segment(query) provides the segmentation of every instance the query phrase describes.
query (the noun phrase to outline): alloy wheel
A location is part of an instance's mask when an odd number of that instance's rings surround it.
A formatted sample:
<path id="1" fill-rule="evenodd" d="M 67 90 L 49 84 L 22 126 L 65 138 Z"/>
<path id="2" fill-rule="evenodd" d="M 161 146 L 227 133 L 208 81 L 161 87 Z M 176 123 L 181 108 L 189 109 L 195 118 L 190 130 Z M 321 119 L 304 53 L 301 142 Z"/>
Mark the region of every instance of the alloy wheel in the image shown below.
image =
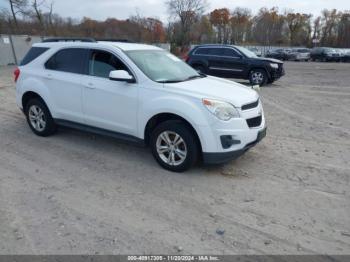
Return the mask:
<path id="1" fill-rule="evenodd" d="M 43 111 L 40 107 L 36 105 L 32 105 L 29 109 L 29 119 L 30 123 L 35 130 L 39 132 L 41 132 L 45 129 L 46 125 L 46 123 L 45 116 Z"/>
<path id="2" fill-rule="evenodd" d="M 183 138 L 178 134 L 172 131 L 163 131 L 158 137 L 156 143 L 156 147 L 158 155 L 162 161 L 169 165 L 174 166 L 178 166 L 182 164 L 186 159 L 187 155 L 187 147 L 185 142 Z"/>
<path id="3" fill-rule="evenodd" d="M 264 79 L 264 75 L 260 72 L 253 72 L 251 78 L 252 76 L 252 80 L 254 84 L 259 84 L 263 83 Z"/>

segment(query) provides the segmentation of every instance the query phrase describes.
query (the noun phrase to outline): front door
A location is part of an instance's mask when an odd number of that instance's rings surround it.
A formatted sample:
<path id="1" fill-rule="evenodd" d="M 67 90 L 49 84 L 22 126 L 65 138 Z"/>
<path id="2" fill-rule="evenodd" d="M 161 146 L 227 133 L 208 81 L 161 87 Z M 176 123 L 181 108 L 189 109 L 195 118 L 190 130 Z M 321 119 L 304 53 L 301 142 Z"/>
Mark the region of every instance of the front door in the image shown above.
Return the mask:
<path id="1" fill-rule="evenodd" d="M 89 55 L 88 74 L 87 80 L 83 89 L 83 111 L 85 116 L 86 124 L 92 126 L 120 133 L 136 136 L 137 132 L 138 89 L 138 84 L 125 82 L 113 81 L 109 79 L 109 73 L 114 70 L 125 70 L 131 73 L 127 66 L 116 56 L 109 52 L 101 50 L 91 50 Z"/>
<path id="2" fill-rule="evenodd" d="M 246 73 L 245 72 L 247 68 L 247 64 L 246 59 L 242 57 L 242 55 L 238 53 L 238 52 L 231 48 L 224 48 L 224 57 L 223 55 L 224 68 L 226 69 L 226 73 L 227 77 L 239 78 L 243 78 L 244 77 Z"/>

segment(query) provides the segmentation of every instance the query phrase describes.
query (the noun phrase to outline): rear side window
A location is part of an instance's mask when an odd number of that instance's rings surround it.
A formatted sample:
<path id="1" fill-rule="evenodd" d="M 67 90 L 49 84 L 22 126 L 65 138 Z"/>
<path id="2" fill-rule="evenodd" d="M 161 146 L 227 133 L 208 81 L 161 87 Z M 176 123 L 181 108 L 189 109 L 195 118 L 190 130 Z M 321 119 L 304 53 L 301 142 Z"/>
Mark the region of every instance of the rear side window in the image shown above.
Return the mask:
<path id="1" fill-rule="evenodd" d="M 196 55 L 207 55 L 209 51 L 208 48 L 198 48 L 195 52 Z"/>
<path id="2" fill-rule="evenodd" d="M 23 66 L 31 62 L 38 57 L 48 50 L 50 48 L 40 47 L 32 47 L 25 56 L 22 61 L 21 60 L 20 66 Z"/>
<path id="3" fill-rule="evenodd" d="M 87 49 L 79 48 L 67 48 L 69 49 L 64 49 L 59 51 L 55 54 L 46 62 L 45 67 L 47 69 L 58 71 L 74 73 L 81 74 L 85 73 L 85 63 L 87 56 L 88 51 Z"/>
<path id="4" fill-rule="evenodd" d="M 196 55 L 206 55 L 219 56 L 223 56 L 224 54 L 223 48 L 198 48 L 195 52 Z"/>

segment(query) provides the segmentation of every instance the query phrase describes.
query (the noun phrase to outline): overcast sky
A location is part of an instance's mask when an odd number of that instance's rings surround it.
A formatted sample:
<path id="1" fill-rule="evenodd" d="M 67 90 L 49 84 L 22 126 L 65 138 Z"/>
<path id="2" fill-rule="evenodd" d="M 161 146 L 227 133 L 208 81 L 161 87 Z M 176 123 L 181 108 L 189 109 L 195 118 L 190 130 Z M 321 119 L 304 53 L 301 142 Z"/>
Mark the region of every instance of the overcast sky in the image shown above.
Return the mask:
<path id="1" fill-rule="evenodd" d="M 137 12 L 143 16 L 148 16 L 160 18 L 161 20 L 166 21 L 168 16 L 165 4 L 166 0 L 54 0 L 54 11 L 62 16 L 66 17 L 81 18 L 85 16 L 99 20 L 103 20 L 109 17 L 112 17 L 120 19 L 125 19 Z M 350 10 L 350 0 L 208 0 L 209 5 L 207 11 L 210 11 L 216 8 L 226 7 L 232 9 L 238 6 L 249 8 L 255 13 L 263 6 L 270 7 L 277 6 L 282 12 L 286 9 L 292 9 L 297 12 L 310 13 L 318 15 L 322 9 L 330 9 L 335 8 L 341 10 Z M 8 0 L 0 0 L 0 5 L 6 7 Z"/>

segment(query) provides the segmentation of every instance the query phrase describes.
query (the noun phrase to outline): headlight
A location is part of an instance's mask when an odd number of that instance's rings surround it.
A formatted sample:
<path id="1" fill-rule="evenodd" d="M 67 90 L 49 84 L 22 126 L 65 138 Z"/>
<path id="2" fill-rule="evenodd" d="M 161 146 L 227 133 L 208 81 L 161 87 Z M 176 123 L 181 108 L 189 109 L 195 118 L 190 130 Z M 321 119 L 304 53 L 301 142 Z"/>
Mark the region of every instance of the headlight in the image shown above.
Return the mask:
<path id="1" fill-rule="evenodd" d="M 278 69 L 278 64 L 274 63 L 270 63 L 270 66 L 275 69 Z"/>
<path id="2" fill-rule="evenodd" d="M 229 103 L 222 101 L 215 100 L 209 99 L 203 99 L 202 102 L 205 107 L 220 120 L 227 121 L 231 119 L 232 118 L 239 118 L 239 114 L 237 110 L 234 106 Z"/>

